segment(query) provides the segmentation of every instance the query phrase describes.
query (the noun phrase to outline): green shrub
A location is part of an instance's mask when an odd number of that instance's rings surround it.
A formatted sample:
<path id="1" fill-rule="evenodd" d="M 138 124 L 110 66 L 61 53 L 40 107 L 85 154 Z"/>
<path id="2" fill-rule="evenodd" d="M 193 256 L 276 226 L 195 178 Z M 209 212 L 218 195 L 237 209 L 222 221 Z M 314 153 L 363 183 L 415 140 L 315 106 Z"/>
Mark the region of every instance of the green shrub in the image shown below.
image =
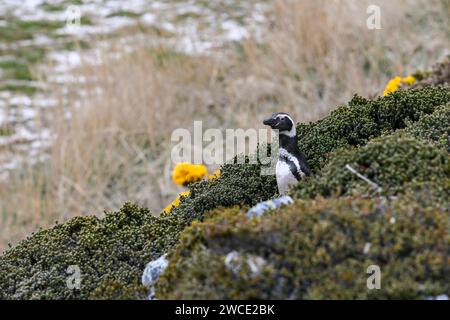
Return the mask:
<path id="1" fill-rule="evenodd" d="M 437 145 L 441 146 L 447 150 L 447 152 L 450 152 L 450 103 L 439 107 L 431 114 L 427 115 L 423 115 L 419 121 L 411 123 L 407 127 L 406 131 L 412 135 L 418 138 L 435 142 Z"/>
<path id="2" fill-rule="evenodd" d="M 381 199 L 358 199 L 342 198 L 300 201 L 272 212 L 259 219 L 248 220 L 245 216 L 245 211 L 238 208 L 213 210 L 203 222 L 195 222 L 182 233 L 178 246 L 169 254 L 169 266 L 157 283 L 157 297 L 163 299 L 386 299 L 424 299 L 427 295 L 450 294 L 450 251 L 450 223 L 448 212 L 435 208 L 424 209 L 413 202 L 399 200 L 391 203 Z M 368 290 L 366 286 L 368 275 L 366 271 L 369 265 L 379 265 L 381 272 L 381 290 Z M 238 253 L 237 268 L 226 266 L 225 259 L 232 250 Z M 252 270 L 251 261 L 258 266 L 256 270 Z"/>
<path id="3" fill-rule="evenodd" d="M 403 190 L 405 197 L 410 199 L 419 203 L 424 207 L 440 206 L 450 211 L 450 178 L 443 178 L 438 181 L 430 182 L 432 181 L 420 182 L 411 182 L 405 184 Z"/>
<path id="4" fill-rule="evenodd" d="M 148 295 L 148 289 L 140 283 L 139 279 L 136 278 L 132 283 L 127 283 L 113 279 L 108 278 L 102 281 L 98 287 L 90 294 L 89 299 L 96 300 L 134 300 L 138 299 L 141 300 L 145 299 Z"/>
<path id="5" fill-rule="evenodd" d="M 91 293 L 99 287 L 96 297 L 100 297 L 102 292 L 112 297 L 118 283 L 136 284 L 134 290 L 137 295 L 142 291 L 139 287 L 139 281 L 146 263 L 156 257 L 175 243 L 178 238 L 173 235 L 177 222 L 174 216 L 171 220 L 155 218 L 147 209 L 142 209 L 127 203 L 121 210 L 115 213 L 108 213 L 104 219 L 99 219 L 95 217 L 77 217 L 63 224 L 58 225 L 51 229 L 40 231 L 23 241 L 16 247 L 7 251 L 0 259 L 0 299 L 85 299 L 90 297 Z M 72 290 L 67 287 L 66 282 L 69 278 L 68 269 L 72 265 L 76 265 L 80 268 L 81 276 L 81 290 Z"/>
<path id="6" fill-rule="evenodd" d="M 382 134 L 404 128 L 408 122 L 418 121 L 423 114 L 431 114 L 437 107 L 450 102 L 450 87 L 430 87 L 422 89 L 414 89 L 406 91 L 400 90 L 384 97 L 379 97 L 374 100 L 369 100 L 356 96 L 345 106 L 340 106 L 328 116 L 312 124 L 298 124 L 297 131 L 300 149 L 304 152 L 313 172 L 318 172 L 328 160 L 331 152 L 339 148 L 350 146 L 360 146 L 366 144 L 369 140 Z"/>
<path id="7" fill-rule="evenodd" d="M 246 164 L 238 165 L 229 164 L 222 167 L 220 178 L 191 185 L 191 196 L 182 199 L 180 206 L 173 209 L 171 214 L 155 217 L 149 211 L 127 203 L 120 211 L 107 214 L 103 220 L 92 217 L 78 217 L 51 229 L 38 232 L 0 257 L 0 299 L 108 299 L 141 298 L 144 290 L 139 284 L 145 264 L 163 254 L 178 241 L 179 234 L 193 219 L 201 219 L 205 211 L 220 206 L 231 206 L 237 204 L 253 204 L 271 197 L 276 191 L 274 176 L 260 176 L 260 165 Z M 67 288 L 66 281 L 69 275 L 65 272 L 70 265 L 79 265 L 82 275 L 81 290 L 71 290 Z"/>
<path id="8" fill-rule="evenodd" d="M 349 195 L 373 193 L 374 188 L 346 168 L 347 164 L 382 188 L 382 194 L 393 195 L 404 191 L 404 184 L 410 182 L 437 182 L 450 177 L 450 164 L 447 152 L 441 150 L 428 142 L 417 140 L 401 132 L 375 139 L 364 146 L 359 148 L 338 150 L 332 157 L 328 165 L 315 177 L 304 181 L 295 186 L 294 195 L 299 198 L 314 197 L 318 195 L 329 196 Z"/>
<path id="9" fill-rule="evenodd" d="M 171 212 L 174 214 L 184 215 L 189 222 L 195 219 L 201 219 L 204 212 L 221 206 L 227 207 L 239 204 L 253 205 L 261 201 L 266 200 L 274 195 L 277 191 L 276 184 L 274 176 L 261 175 L 261 166 L 255 164 L 242 163 L 238 164 L 226 164 L 222 166 L 220 178 L 213 180 L 200 182 L 190 187 L 191 192 L 189 197 Z M 248 162 L 248 157 L 246 157 L 246 162 Z"/>
<path id="10" fill-rule="evenodd" d="M 195 220 L 202 220 L 205 212 L 221 207 L 230 207 L 236 205 L 252 205 L 275 196 L 277 190 L 274 176 L 262 176 L 260 164 L 225 164 L 218 179 L 196 183 L 190 186 L 190 195 L 182 199 L 180 205 L 172 210 L 171 214 L 158 217 L 152 216 L 148 210 L 127 204 L 118 212 L 107 214 L 103 220 L 92 217 L 78 217 L 51 229 L 38 232 L 0 256 L 0 299 L 101 299 L 140 298 L 145 294 L 140 284 L 140 278 L 146 263 L 165 253 L 178 242 L 180 233 Z M 314 171 L 318 173 L 327 161 L 330 154 L 340 148 L 361 147 L 355 151 L 340 151 L 334 160 L 316 178 L 305 181 L 295 193 L 299 196 L 327 195 L 340 188 L 342 195 L 367 187 L 340 166 L 350 161 L 362 172 L 389 190 L 397 191 L 397 187 L 407 182 L 409 192 L 419 189 L 426 189 L 439 199 L 445 198 L 445 186 L 438 177 L 448 177 L 448 157 L 435 147 L 410 138 L 403 138 L 406 145 L 389 140 L 393 149 L 383 147 L 382 139 L 362 147 L 373 137 L 402 128 L 409 122 L 417 121 L 425 114 L 431 114 L 437 107 L 450 101 L 450 88 L 428 88 L 398 92 L 372 101 L 355 96 L 348 106 L 340 107 L 329 116 L 313 124 L 298 124 L 299 143 Z M 69 290 L 66 285 L 68 275 L 66 271 L 70 265 L 79 265 L 82 275 L 81 290 Z M 407 169 L 401 161 L 418 158 L 423 168 L 414 165 Z M 266 239 L 258 240 L 256 232 L 252 246 L 259 247 Z M 214 261 L 198 259 L 198 263 L 203 260 L 209 269 L 214 268 Z M 374 161 L 386 164 L 386 170 L 369 164 Z M 228 240 L 241 247 L 239 237 Z M 426 119 L 423 124 L 426 131 Z M 284 258 L 289 262 L 289 255 Z M 206 250 L 203 255 L 209 254 Z"/>

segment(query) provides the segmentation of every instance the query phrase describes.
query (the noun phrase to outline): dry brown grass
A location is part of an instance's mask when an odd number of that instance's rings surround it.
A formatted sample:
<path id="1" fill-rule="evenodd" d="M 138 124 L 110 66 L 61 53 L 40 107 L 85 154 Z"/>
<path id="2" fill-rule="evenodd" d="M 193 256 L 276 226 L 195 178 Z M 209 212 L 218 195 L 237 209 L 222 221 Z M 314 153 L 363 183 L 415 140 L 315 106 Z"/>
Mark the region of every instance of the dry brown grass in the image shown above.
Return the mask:
<path id="1" fill-rule="evenodd" d="M 325 0 L 307 1 L 286 0 L 277 1 L 270 31 L 266 35 L 266 50 L 259 50 L 252 45 L 248 50 L 252 67 L 251 75 L 261 81 L 265 81 L 275 97 L 299 118 L 307 121 L 329 112 L 330 107 L 347 101 L 355 93 L 365 96 L 378 95 L 389 78 L 398 74 L 406 75 L 418 69 L 427 68 L 444 56 L 444 52 L 450 50 L 448 43 L 450 39 L 448 1 L 424 1 L 420 0 L 390 1 L 355 1 L 351 0 L 329 1 Z M 381 30 L 369 30 L 366 26 L 367 15 L 366 10 L 369 4 L 378 5 L 381 9 Z M 279 106 L 273 105 L 274 110 Z"/>
<path id="2" fill-rule="evenodd" d="M 180 191 L 170 180 L 170 134 L 176 127 L 192 128 L 192 120 L 204 120 L 204 127 L 228 128 L 235 127 L 245 128 L 260 127 L 263 116 L 277 110 L 289 111 L 302 121 L 314 120 L 329 112 L 330 108 L 347 101 L 355 92 L 366 96 L 378 94 L 391 76 L 397 74 L 405 75 L 419 68 L 428 67 L 444 54 L 449 42 L 448 16 L 442 8 L 449 8 L 447 0 L 369 1 L 382 6 L 382 30 L 370 31 L 365 27 L 367 1 L 349 1 L 285 0 L 276 2 L 271 20 L 263 34 L 263 44 L 250 40 L 208 57 L 191 57 L 175 53 L 168 48 L 151 49 L 143 45 L 136 46 L 131 55 L 118 45 L 104 53 L 102 65 L 94 67 L 87 65 L 78 70 L 76 74 L 91 79 L 86 83 L 74 83 L 68 94 L 61 94 L 61 107 L 55 109 L 51 116 L 51 126 L 56 138 L 52 147 L 49 160 L 38 166 L 29 166 L 12 174 L 8 182 L 0 186 L 1 211 L 0 220 L 1 226 L 0 249 L 8 242 L 16 242 L 39 226 L 47 227 L 56 220 L 63 221 L 76 215 L 95 214 L 119 207 L 124 201 L 135 201 L 158 212 Z M 121 55 L 119 60 L 111 58 L 111 52 Z M 69 118 L 64 117 L 69 109 L 71 114 Z M 87 94 L 82 97 L 78 94 L 82 91 Z"/>

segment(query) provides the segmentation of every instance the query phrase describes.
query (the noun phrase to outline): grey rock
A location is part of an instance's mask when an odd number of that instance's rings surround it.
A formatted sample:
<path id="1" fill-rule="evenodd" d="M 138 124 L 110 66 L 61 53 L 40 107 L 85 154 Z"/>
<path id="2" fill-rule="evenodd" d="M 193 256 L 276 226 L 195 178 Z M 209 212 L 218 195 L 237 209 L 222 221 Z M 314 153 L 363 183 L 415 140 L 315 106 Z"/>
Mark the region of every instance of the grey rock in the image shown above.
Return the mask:
<path id="1" fill-rule="evenodd" d="M 280 207 L 284 205 L 292 204 L 294 202 L 292 198 L 289 196 L 283 196 L 274 199 L 258 203 L 253 207 L 246 213 L 247 218 L 260 217 L 266 212 Z"/>
<path id="2" fill-rule="evenodd" d="M 149 288 L 150 293 L 147 299 L 150 300 L 155 300 L 155 293 L 153 285 L 157 281 L 159 277 L 167 267 L 169 264 L 165 254 L 157 259 L 152 261 L 147 264 L 142 276 L 142 284 L 148 288 Z"/>

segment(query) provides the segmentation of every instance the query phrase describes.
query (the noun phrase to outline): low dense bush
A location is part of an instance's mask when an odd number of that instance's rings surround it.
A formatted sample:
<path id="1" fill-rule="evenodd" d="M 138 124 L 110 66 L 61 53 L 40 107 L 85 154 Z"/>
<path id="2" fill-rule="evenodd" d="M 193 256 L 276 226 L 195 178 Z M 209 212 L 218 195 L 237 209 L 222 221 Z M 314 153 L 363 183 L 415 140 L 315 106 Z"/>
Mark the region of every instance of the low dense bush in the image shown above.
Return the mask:
<path id="1" fill-rule="evenodd" d="M 418 138 L 435 142 L 439 146 L 443 147 L 450 153 L 450 103 L 439 107 L 431 114 L 422 116 L 419 121 L 411 123 L 407 128 L 406 131 L 412 135 Z"/>
<path id="2" fill-rule="evenodd" d="M 157 238 L 161 242 L 169 236 L 155 228 L 157 219 L 146 210 L 127 204 L 118 212 L 107 214 L 105 218 L 101 220 L 95 217 L 77 217 L 63 224 L 58 225 L 51 229 L 41 231 L 33 235 L 16 247 L 6 252 L 0 259 L 0 299 L 78 299 L 89 298 L 92 291 L 108 279 L 116 279 L 131 284 L 137 284 L 146 262 L 154 257 L 152 238 Z M 72 290 L 67 287 L 66 282 L 70 276 L 67 269 L 72 265 L 77 265 L 81 272 L 81 290 Z"/>
<path id="3" fill-rule="evenodd" d="M 119 212 L 108 213 L 104 219 L 93 217 L 78 217 L 48 230 L 40 231 L 10 250 L 0 257 L 0 299 L 84 299 L 88 298 L 105 299 L 144 298 L 146 291 L 139 283 L 146 263 L 162 255 L 177 242 L 180 233 L 193 219 L 201 219 L 205 211 L 221 206 L 231 206 L 237 204 L 246 204 L 251 205 L 270 197 L 277 191 L 273 176 L 260 176 L 260 165 L 248 164 L 237 165 L 229 164 L 223 166 L 220 177 L 214 180 L 206 181 L 192 185 L 189 197 L 183 199 L 179 207 L 173 209 L 171 214 L 156 217 L 147 210 L 127 203 Z M 81 290 L 68 289 L 66 282 L 70 275 L 66 269 L 71 265 L 79 266 L 82 278 Z"/>
<path id="4" fill-rule="evenodd" d="M 450 87 L 428 87 L 423 89 L 415 89 L 406 91 L 400 90 L 386 96 L 370 100 L 356 96 L 347 105 L 339 107 L 328 116 L 312 124 L 298 124 L 297 131 L 300 149 L 304 152 L 313 171 L 318 172 L 324 165 L 329 158 L 331 152 L 343 147 L 352 146 L 356 147 L 364 145 L 372 138 L 404 128 L 408 122 L 416 122 L 422 115 L 433 113 L 436 108 L 450 101 Z"/>
<path id="5" fill-rule="evenodd" d="M 248 157 L 239 164 L 226 164 L 222 166 L 220 177 L 216 179 L 207 181 L 203 181 L 192 185 L 190 189 L 190 196 L 177 207 L 172 210 L 172 214 L 176 214 L 184 216 L 186 220 L 190 222 L 194 219 L 201 219 L 205 211 L 213 209 L 220 206 L 232 206 L 238 204 L 243 204 L 252 205 L 271 197 L 277 192 L 275 178 L 274 176 L 261 175 L 261 166 L 256 164 L 250 164 Z"/>
<path id="6" fill-rule="evenodd" d="M 447 152 L 426 141 L 418 140 L 401 132 L 398 132 L 392 135 L 376 138 L 363 147 L 350 149 L 341 149 L 335 153 L 330 161 L 317 176 L 302 182 L 295 187 L 294 195 L 299 198 L 314 197 L 318 195 L 327 196 L 333 196 L 363 194 L 373 194 L 377 192 L 373 187 L 346 168 L 347 164 L 379 186 L 383 195 L 394 195 L 404 192 L 404 183 L 434 182 L 441 183 L 445 179 L 450 179 L 450 164 Z"/>
<path id="7" fill-rule="evenodd" d="M 416 229 L 421 223 L 431 228 L 444 217 L 440 209 L 424 209 L 404 206 L 397 210 L 403 222 L 405 213 L 418 212 L 404 230 L 387 224 L 375 207 L 376 200 L 356 200 L 357 206 L 370 208 L 367 220 L 360 217 L 361 212 L 350 205 L 351 200 L 308 201 L 283 210 L 279 216 L 270 216 L 260 221 L 246 221 L 239 209 L 217 214 L 217 218 L 203 222 L 204 214 L 219 207 L 250 206 L 274 196 L 277 192 L 274 176 L 261 175 L 261 164 L 231 163 L 223 166 L 219 178 L 190 185 L 190 192 L 170 214 L 156 217 L 147 210 L 127 203 L 119 212 L 107 214 L 105 218 L 79 217 L 48 230 L 41 230 L 0 256 L 0 299 L 131 299 L 144 297 L 147 291 L 140 284 L 140 278 L 146 263 L 162 255 L 179 243 L 180 233 L 194 221 L 193 227 L 184 233 L 184 237 L 172 258 L 170 270 L 161 283 L 161 297 L 299 298 L 348 297 L 418 297 L 422 294 L 449 292 L 439 279 L 448 274 L 441 266 L 442 241 L 448 241 L 448 218 L 435 229 L 437 235 L 417 234 Z M 447 202 L 449 186 L 448 153 L 438 146 L 397 133 L 368 143 L 371 139 L 407 126 L 407 134 L 441 143 L 446 131 L 441 127 L 448 124 L 448 104 L 450 100 L 450 89 L 442 86 L 396 92 L 372 101 L 355 96 L 348 105 L 337 108 L 331 115 L 315 123 L 298 125 L 299 144 L 316 175 L 302 183 L 294 192 L 297 197 L 368 192 L 367 185 L 342 167 L 348 163 L 381 185 L 388 194 L 403 193 L 409 199 L 421 198 L 430 207 Z M 234 247 L 265 258 L 269 263 L 260 276 L 231 276 L 223 265 L 223 255 Z M 379 295 L 363 290 L 359 270 L 372 260 L 385 266 L 387 290 Z M 71 265 L 79 266 L 82 278 L 80 291 L 68 289 L 66 282 L 70 276 L 66 269 Z M 371 241 L 375 246 L 373 255 L 361 256 L 361 241 Z M 420 267 L 417 277 L 407 272 L 399 279 L 394 270 L 408 270 L 426 261 L 426 267 Z M 416 252 L 416 244 L 429 251 L 413 262 L 411 255 Z M 395 215 L 394 207 L 385 207 L 387 214 Z M 329 235 L 319 232 L 324 225 Z"/>
<path id="8" fill-rule="evenodd" d="M 416 182 L 406 183 L 403 187 L 403 192 L 406 197 L 421 204 L 424 207 L 440 206 L 446 210 L 450 211 L 450 178 L 444 178 L 437 181 Z"/>
<path id="9" fill-rule="evenodd" d="M 169 257 L 169 266 L 158 283 L 158 297 L 164 299 L 382 299 L 416 299 L 450 293 L 450 260 L 450 222 L 447 211 L 435 208 L 424 209 L 417 203 L 400 199 L 391 203 L 383 199 L 360 199 L 342 198 L 329 200 L 322 199 L 297 201 L 293 204 L 267 214 L 263 218 L 248 220 L 245 216 L 245 210 L 238 208 L 213 210 L 203 222 L 196 222 L 184 231 L 176 248 Z M 381 290 L 368 290 L 366 285 L 369 275 L 365 272 L 370 265 L 378 265 L 381 270 Z M 234 260 L 227 259 L 234 250 Z"/>

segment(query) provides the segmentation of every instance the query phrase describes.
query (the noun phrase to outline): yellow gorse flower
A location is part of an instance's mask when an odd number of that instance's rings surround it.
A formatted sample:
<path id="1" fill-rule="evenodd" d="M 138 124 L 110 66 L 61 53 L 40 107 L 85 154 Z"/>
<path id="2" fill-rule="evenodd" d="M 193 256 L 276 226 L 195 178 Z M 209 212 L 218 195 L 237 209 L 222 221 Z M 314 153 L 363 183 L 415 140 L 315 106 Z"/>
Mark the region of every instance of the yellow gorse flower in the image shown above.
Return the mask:
<path id="1" fill-rule="evenodd" d="M 219 178 L 221 173 L 220 170 L 221 169 L 216 169 L 218 170 L 215 170 L 212 174 L 208 176 L 208 180 L 213 180 Z"/>
<path id="2" fill-rule="evenodd" d="M 385 96 L 390 93 L 397 91 L 400 86 L 402 79 L 401 77 L 397 76 L 389 81 L 384 91 L 383 95 Z"/>
<path id="3" fill-rule="evenodd" d="M 402 84 L 410 86 L 411 85 L 416 81 L 416 77 L 410 76 L 402 78 L 398 76 L 389 81 L 383 93 L 384 97 L 390 93 L 394 92 L 398 90 Z"/>
<path id="4" fill-rule="evenodd" d="M 407 85 L 410 86 L 416 82 L 416 78 L 412 76 L 407 76 L 409 77 L 406 77 L 402 79 L 402 83 Z"/>
<path id="5" fill-rule="evenodd" d="M 172 176 L 173 183 L 180 185 L 185 186 L 190 183 L 198 181 L 204 178 L 208 174 L 206 166 L 198 164 L 180 163 L 175 166 Z"/>
<path id="6" fill-rule="evenodd" d="M 174 201 L 170 204 L 164 209 L 164 213 L 169 214 L 173 208 L 178 207 L 180 203 L 181 199 L 181 197 L 185 197 L 189 196 L 190 192 L 188 191 L 184 191 L 186 192 L 181 192 Z"/>
<path id="7" fill-rule="evenodd" d="M 172 178 L 176 184 L 185 186 L 190 183 L 198 181 L 206 177 L 210 180 L 220 177 L 220 169 L 217 170 L 212 174 L 208 176 L 208 171 L 205 165 L 198 165 L 187 163 L 180 163 L 175 166 L 173 171 Z M 179 206 L 182 197 L 187 197 L 190 193 L 189 191 L 184 191 L 179 194 L 175 200 L 164 209 L 164 213 L 169 214 L 175 207 Z"/>

